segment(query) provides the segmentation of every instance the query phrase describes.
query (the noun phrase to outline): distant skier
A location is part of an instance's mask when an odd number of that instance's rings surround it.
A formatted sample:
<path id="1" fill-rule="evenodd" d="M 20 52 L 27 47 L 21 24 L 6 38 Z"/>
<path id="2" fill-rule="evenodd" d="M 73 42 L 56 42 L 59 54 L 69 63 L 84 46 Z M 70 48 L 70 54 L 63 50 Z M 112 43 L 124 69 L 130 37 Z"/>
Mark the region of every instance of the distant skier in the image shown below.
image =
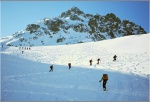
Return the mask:
<path id="1" fill-rule="evenodd" d="M 89 59 L 90 65 L 92 65 L 92 61 L 93 63 L 92 58 L 90 61 Z"/>
<path id="2" fill-rule="evenodd" d="M 71 63 L 68 63 L 69 69 L 71 69 Z"/>
<path id="3" fill-rule="evenodd" d="M 106 84 L 108 79 L 108 75 L 107 74 L 103 74 L 103 75 L 100 81 L 99 81 L 100 83 L 103 79 L 103 91 L 106 91 Z"/>
<path id="4" fill-rule="evenodd" d="M 22 55 L 24 52 L 25 51 L 22 51 Z"/>
<path id="5" fill-rule="evenodd" d="M 117 56 L 115 54 L 113 58 L 115 59 L 112 61 L 116 61 Z"/>
<path id="6" fill-rule="evenodd" d="M 3 49 L 3 44 L 2 47 Z"/>
<path id="7" fill-rule="evenodd" d="M 52 71 L 53 71 L 53 65 L 51 65 L 50 68 L 49 72 Z"/>
<path id="8" fill-rule="evenodd" d="M 100 58 L 98 58 L 97 61 L 98 61 L 97 64 L 99 64 Z"/>

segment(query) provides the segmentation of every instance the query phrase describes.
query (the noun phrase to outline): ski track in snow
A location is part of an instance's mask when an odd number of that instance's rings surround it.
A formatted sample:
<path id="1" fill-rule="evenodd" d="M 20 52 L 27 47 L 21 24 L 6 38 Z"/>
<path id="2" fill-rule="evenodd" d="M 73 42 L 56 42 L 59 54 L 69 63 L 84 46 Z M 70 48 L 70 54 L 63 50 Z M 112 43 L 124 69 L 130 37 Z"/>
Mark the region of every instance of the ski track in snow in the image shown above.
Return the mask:
<path id="1" fill-rule="evenodd" d="M 130 101 L 131 100 L 137 101 L 138 100 L 145 101 L 149 101 L 149 74 L 148 69 L 150 60 L 149 51 L 133 52 L 125 51 L 121 52 L 117 49 L 113 51 L 103 46 L 96 47 L 99 45 L 91 43 L 88 43 L 88 46 L 85 44 L 69 46 L 63 46 L 41 47 L 32 47 L 30 51 L 28 50 L 24 50 L 24 54 L 21 54 L 21 50 L 17 47 L 5 47 L 1 49 L 1 101 L 16 100 L 48 100 L 79 101 L 92 100 L 120 100 L 118 101 L 126 100 Z M 108 73 L 109 79 L 107 85 L 107 92 L 102 91 L 102 83 L 97 82 L 101 79 L 103 73 Z M 54 71 L 49 73 L 49 67 L 52 63 L 54 66 Z M 113 62 L 113 58 L 112 58 L 116 51 L 117 51 L 117 61 Z M 72 64 L 71 70 L 69 70 L 67 65 L 70 61 Z M 89 65 L 89 60 L 91 59 L 94 61 L 92 66 Z M 97 58 L 101 59 L 100 65 L 97 65 Z"/>

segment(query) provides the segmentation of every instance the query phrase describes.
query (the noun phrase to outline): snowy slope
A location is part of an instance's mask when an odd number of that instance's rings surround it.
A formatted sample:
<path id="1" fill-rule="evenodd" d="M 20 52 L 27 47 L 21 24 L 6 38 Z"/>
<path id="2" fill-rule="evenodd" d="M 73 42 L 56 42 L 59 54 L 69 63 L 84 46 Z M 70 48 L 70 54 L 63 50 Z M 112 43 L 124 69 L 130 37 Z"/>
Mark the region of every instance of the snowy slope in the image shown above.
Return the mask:
<path id="1" fill-rule="evenodd" d="M 49 46 L 31 47 L 31 50 L 24 50 L 24 54 L 20 54 L 22 50 L 17 47 L 5 47 L 1 49 L 1 87 L 1 99 L 4 100 L 64 100 L 62 101 L 71 100 L 77 101 L 82 100 L 82 101 L 89 100 L 118 100 L 120 101 L 125 100 L 129 101 L 133 100 L 135 101 L 139 100 L 144 101 L 149 101 L 149 78 L 150 74 L 149 69 L 150 58 L 149 53 L 149 41 L 150 37 L 147 33 L 143 35 L 137 35 L 113 39 L 114 40 L 109 40 L 97 42 L 80 44 L 70 45 L 53 46 Z M 107 92 L 102 91 L 102 83 L 98 83 L 104 73 L 108 73 L 109 79 L 107 85 Z M 49 66 L 53 64 L 54 66 L 54 71 L 49 73 Z M 93 65 L 89 67 L 89 60 L 93 58 Z M 72 64 L 71 70 L 69 70 L 67 65 L 70 61 Z M 116 62 L 112 61 L 115 54 L 118 56 Z M 101 59 L 100 65 L 97 65 L 97 58 Z"/>

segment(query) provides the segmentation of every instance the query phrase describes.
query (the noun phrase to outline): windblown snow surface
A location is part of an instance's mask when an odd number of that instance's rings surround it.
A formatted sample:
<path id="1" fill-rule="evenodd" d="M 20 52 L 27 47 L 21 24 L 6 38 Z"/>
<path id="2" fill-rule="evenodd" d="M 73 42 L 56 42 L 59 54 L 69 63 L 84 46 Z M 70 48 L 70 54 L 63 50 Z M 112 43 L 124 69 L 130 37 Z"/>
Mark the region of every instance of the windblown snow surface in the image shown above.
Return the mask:
<path id="1" fill-rule="evenodd" d="M 142 35 L 136 35 L 119 38 L 97 42 L 78 44 L 71 45 L 51 46 L 43 46 L 31 47 L 31 50 L 24 50 L 23 54 L 20 52 L 23 50 L 18 47 L 8 47 L 4 46 L 0 51 L 1 55 L 1 101 L 19 101 L 23 100 L 27 101 L 30 100 L 43 101 L 47 100 L 52 101 L 59 101 L 57 100 L 66 101 L 107 101 L 105 100 L 114 101 L 125 101 L 123 100 L 132 101 L 149 101 L 149 81 L 150 73 L 149 69 L 150 57 L 149 52 L 150 36 L 149 34 Z M 99 81 L 104 73 L 108 74 L 109 78 L 106 86 L 108 90 L 103 92 L 102 85 Z M 49 66 L 51 65 L 55 66 L 53 72 L 49 72 Z M 116 53 L 117 57 L 117 61 L 113 62 L 113 57 Z M 101 60 L 100 65 L 96 64 L 99 57 Z M 68 65 L 69 61 L 72 65 L 70 70 L 68 69 Z M 90 66 L 89 61 L 91 58 L 93 61 L 92 66 Z M 4 38 L 1 44 L 5 42 Z"/>

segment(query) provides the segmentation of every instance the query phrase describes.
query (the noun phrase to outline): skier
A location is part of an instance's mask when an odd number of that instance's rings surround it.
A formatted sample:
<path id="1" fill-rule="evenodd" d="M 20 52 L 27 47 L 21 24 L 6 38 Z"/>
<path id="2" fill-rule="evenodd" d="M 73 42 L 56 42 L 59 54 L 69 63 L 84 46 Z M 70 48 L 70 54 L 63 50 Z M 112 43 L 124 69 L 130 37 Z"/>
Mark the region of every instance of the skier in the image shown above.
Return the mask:
<path id="1" fill-rule="evenodd" d="M 106 91 L 106 84 L 108 79 L 108 75 L 107 74 L 103 74 L 103 75 L 100 81 L 99 81 L 100 83 L 103 79 L 103 91 Z"/>
<path id="2" fill-rule="evenodd" d="M 3 44 L 2 47 L 3 49 Z"/>
<path id="3" fill-rule="evenodd" d="M 92 61 L 93 63 L 92 58 L 90 61 L 89 59 L 90 65 L 92 65 Z"/>
<path id="4" fill-rule="evenodd" d="M 50 68 L 49 72 L 52 71 L 53 71 L 53 65 L 51 65 Z"/>
<path id="5" fill-rule="evenodd" d="M 113 58 L 115 59 L 112 61 L 116 61 L 117 56 L 115 54 Z"/>
<path id="6" fill-rule="evenodd" d="M 69 69 L 71 68 L 71 63 L 68 63 Z"/>
<path id="7" fill-rule="evenodd" d="M 98 58 L 97 61 L 98 61 L 97 64 L 99 64 L 100 58 Z"/>
<path id="8" fill-rule="evenodd" d="M 22 51 L 22 55 L 24 52 L 25 51 Z"/>

